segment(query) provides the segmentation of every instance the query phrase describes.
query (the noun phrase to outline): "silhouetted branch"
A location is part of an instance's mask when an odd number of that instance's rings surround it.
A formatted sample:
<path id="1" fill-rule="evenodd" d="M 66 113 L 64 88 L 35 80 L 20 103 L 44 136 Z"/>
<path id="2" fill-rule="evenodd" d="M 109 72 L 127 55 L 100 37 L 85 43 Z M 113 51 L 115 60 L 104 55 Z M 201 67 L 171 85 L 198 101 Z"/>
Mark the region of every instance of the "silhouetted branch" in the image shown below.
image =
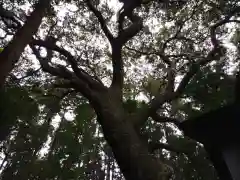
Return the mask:
<path id="1" fill-rule="evenodd" d="M 143 27 L 143 22 L 141 18 L 139 18 L 139 21 L 135 22 L 127 28 L 122 31 L 121 32 L 117 38 L 116 39 L 118 43 L 122 46 L 128 41 L 138 34 L 139 33 Z"/>
<path id="2" fill-rule="evenodd" d="M 15 22 L 16 26 L 12 26 L 12 28 L 20 28 L 22 26 L 20 21 L 16 18 L 16 15 L 12 12 L 3 8 L 1 4 L 0 6 L 0 16 L 5 25 L 7 26 L 10 24 L 5 20 L 11 20 L 14 24 Z"/>
<path id="3" fill-rule="evenodd" d="M 117 44 L 112 46 L 112 57 L 113 75 L 111 87 L 115 92 L 118 97 L 118 99 L 122 99 L 122 95 L 123 83 L 124 76 L 123 61 L 121 51 L 121 47 Z"/>
<path id="4" fill-rule="evenodd" d="M 208 63 L 219 58 L 222 54 L 222 51 L 223 47 L 219 46 L 218 45 L 213 47 L 213 48 L 208 54 L 205 58 L 203 58 L 197 62 L 194 62 L 189 68 L 189 70 L 185 75 L 177 88 L 178 89 L 174 92 L 165 91 L 163 94 L 160 94 L 158 95 L 150 102 L 149 107 L 147 110 L 143 110 L 139 112 L 135 121 L 133 122 L 138 126 L 140 126 L 144 124 L 152 114 L 156 113 L 156 112 L 164 103 L 171 102 L 171 101 L 180 97 L 188 84 L 193 77 L 198 71 L 200 68 L 200 67 L 204 66 Z"/>
<path id="5" fill-rule="evenodd" d="M 66 50 L 62 48 L 61 48 L 55 44 L 52 43 L 47 41 L 39 40 L 33 40 L 31 43 L 31 45 L 35 45 L 44 47 L 48 49 L 56 51 L 63 55 L 67 58 L 67 61 L 71 66 L 73 70 L 77 77 L 87 83 L 91 88 L 96 89 L 104 89 L 104 88 L 103 84 L 98 81 L 94 79 L 86 72 L 82 69 L 83 68 L 78 67 L 78 65 L 74 56 L 70 55 L 72 54 Z"/>
<path id="6" fill-rule="evenodd" d="M 152 50 L 152 49 L 149 51 L 145 52 L 143 51 L 137 50 L 128 46 L 125 46 L 125 48 L 131 51 L 133 51 L 139 54 L 146 55 L 146 56 L 155 55 L 160 57 L 163 61 L 165 63 L 168 65 L 172 64 L 171 63 L 167 55 L 166 57 L 162 52 Z"/>
<path id="7" fill-rule="evenodd" d="M 101 12 L 98 11 L 93 5 L 90 0 L 86 0 L 86 3 L 88 7 L 94 14 L 97 18 L 99 22 L 104 33 L 108 39 L 111 44 L 113 43 L 114 38 L 110 31 L 109 30 L 103 17 L 101 13 Z"/>
<path id="8" fill-rule="evenodd" d="M 45 14 L 47 9 L 50 5 L 51 0 L 47 0 L 43 1 L 40 1 L 36 4 L 35 9 L 32 13 L 27 19 L 24 25 L 20 28 L 18 30 L 14 36 L 13 37 L 13 38 L 3 50 L 0 54 L 0 87 L 4 84 L 5 80 L 6 77 L 13 68 L 18 61 L 27 44 L 31 41 L 32 37 L 37 31 Z"/>
<path id="9" fill-rule="evenodd" d="M 162 123 L 173 123 L 175 125 L 181 130 L 180 125 L 181 124 L 180 120 L 174 118 L 161 116 L 159 114 L 155 113 L 154 113 L 152 114 L 151 115 L 152 119 L 157 122 Z"/>
<path id="10" fill-rule="evenodd" d="M 178 154 L 183 153 L 187 155 L 190 154 L 190 150 L 189 152 L 188 150 L 183 148 L 179 148 L 169 144 L 164 143 L 160 143 L 161 142 L 157 143 L 149 143 L 150 152 L 153 152 L 160 149 L 164 149 L 169 151 L 174 152 Z"/>
<path id="11" fill-rule="evenodd" d="M 78 78 L 74 73 L 70 71 L 65 67 L 60 65 L 57 67 L 53 67 L 48 64 L 49 62 L 44 58 L 42 58 L 39 52 L 36 47 L 33 46 L 35 45 L 30 45 L 31 48 L 33 52 L 37 58 L 41 66 L 43 71 L 47 72 L 54 76 L 68 80 L 68 83 L 64 84 L 69 88 L 74 88 L 84 95 L 84 96 L 90 100 L 94 99 L 94 96 L 92 90 L 87 84 L 87 83 Z"/>
<path id="12" fill-rule="evenodd" d="M 221 20 L 213 25 L 210 29 L 211 41 L 214 47 L 215 47 L 219 45 L 219 42 L 216 37 L 216 29 L 221 26 L 227 23 L 235 22 L 238 23 L 240 22 L 239 20 L 230 20 L 236 13 L 240 12 L 240 8 L 239 6 L 235 8 L 231 11 L 229 13 L 223 20 Z"/>

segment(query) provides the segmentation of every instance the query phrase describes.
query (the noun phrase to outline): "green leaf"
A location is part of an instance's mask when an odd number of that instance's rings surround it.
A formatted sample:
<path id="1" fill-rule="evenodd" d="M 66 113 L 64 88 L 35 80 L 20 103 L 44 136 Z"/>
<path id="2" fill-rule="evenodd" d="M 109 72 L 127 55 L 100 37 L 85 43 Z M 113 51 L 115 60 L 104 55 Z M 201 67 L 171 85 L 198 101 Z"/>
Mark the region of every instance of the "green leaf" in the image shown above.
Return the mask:
<path id="1" fill-rule="evenodd" d="M 78 106 L 75 110 L 76 116 L 76 120 L 78 124 L 78 125 L 83 126 L 85 125 L 83 124 L 87 121 L 91 120 L 91 119 L 93 116 L 93 111 L 90 105 L 88 104 L 82 104 Z"/>

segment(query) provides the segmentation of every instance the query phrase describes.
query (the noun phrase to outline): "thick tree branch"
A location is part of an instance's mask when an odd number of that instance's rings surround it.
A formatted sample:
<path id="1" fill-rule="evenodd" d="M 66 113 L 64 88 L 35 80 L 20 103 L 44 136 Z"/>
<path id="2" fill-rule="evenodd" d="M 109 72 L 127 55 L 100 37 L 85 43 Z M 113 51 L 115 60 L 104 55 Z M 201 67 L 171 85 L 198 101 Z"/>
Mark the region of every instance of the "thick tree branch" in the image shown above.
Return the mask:
<path id="1" fill-rule="evenodd" d="M 169 151 L 174 152 L 178 154 L 183 153 L 187 155 L 189 155 L 191 152 L 186 149 L 183 148 L 179 148 L 169 144 L 163 143 L 149 143 L 150 151 L 151 152 L 153 152 L 160 149 L 164 149 Z"/>
<path id="2" fill-rule="evenodd" d="M 122 46 L 128 41 L 138 34 L 141 30 L 143 27 L 143 22 L 141 18 L 139 18 L 139 20 L 135 22 L 133 22 L 133 24 L 129 26 L 129 27 L 122 31 L 121 32 L 117 38 L 116 39 L 118 43 Z"/>
<path id="3" fill-rule="evenodd" d="M 167 102 L 169 102 L 181 96 L 185 88 L 194 75 L 197 73 L 200 68 L 201 67 L 205 65 L 211 61 L 215 60 L 215 55 L 221 51 L 221 49 L 220 47 L 216 47 L 211 51 L 210 51 L 206 58 L 203 59 L 198 62 L 195 63 L 190 66 L 189 70 L 183 78 L 175 92 L 169 92 L 167 91 L 163 94 L 158 95 L 156 98 L 151 101 L 149 110 L 148 111 L 148 117 L 155 113 L 158 108 L 163 104 Z"/>
<path id="4" fill-rule="evenodd" d="M 105 88 L 102 83 L 94 79 L 86 72 L 83 69 L 79 68 L 74 56 L 70 55 L 72 54 L 66 50 L 62 48 L 61 48 L 55 44 L 52 43 L 47 41 L 38 40 L 34 40 L 29 44 L 34 45 L 41 46 L 46 48 L 52 50 L 56 51 L 63 55 L 67 58 L 67 60 L 71 66 L 71 67 L 78 78 L 82 80 L 88 84 L 91 88 L 100 90 L 105 89 Z"/>
<path id="5" fill-rule="evenodd" d="M 64 66 L 60 65 L 57 67 L 53 67 L 49 65 L 49 60 L 46 60 L 48 59 L 42 57 L 39 52 L 39 50 L 35 47 L 33 46 L 35 45 L 30 44 L 30 46 L 34 54 L 38 60 L 42 68 L 42 70 L 60 78 L 66 79 L 71 81 L 74 77 L 75 76 L 74 73 L 65 68 Z"/>
<path id="6" fill-rule="evenodd" d="M 161 116 L 157 113 L 153 113 L 151 116 L 154 121 L 161 123 L 173 123 L 175 125 L 181 130 L 181 125 L 179 124 L 181 124 L 180 120 L 173 118 L 169 117 L 165 117 Z"/>
<path id="7" fill-rule="evenodd" d="M 214 60 L 218 60 L 223 54 L 222 49 L 223 51 L 223 47 L 221 47 L 216 37 L 215 31 L 217 27 L 235 20 L 230 20 L 230 18 L 240 11 L 240 7 L 237 7 L 226 16 L 226 18 L 218 22 L 214 25 L 210 27 L 210 32 L 211 40 L 213 45 L 213 49 L 210 51 L 206 57 L 194 63 L 190 66 L 189 70 L 185 75 L 177 88 L 176 92 L 172 92 L 164 91 L 166 92 L 157 96 L 150 102 L 149 107 L 147 110 L 141 110 L 137 115 L 133 122 L 137 127 L 138 127 L 144 124 L 148 119 L 148 117 L 150 117 L 154 116 L 158 108 L 162 106 L 164 103 L 169 102 L 175 99 L 180 97 L 188 84 L 192 78 L 198 71 L 201 67 Z"/>
<path id="8" fill-rule="evenodd" d="M 222 20 L 210 27 L 210 34 L 212 45 L 214 46 L 212 50 L 208 53 L 207 57 L 203 59 L 198 62 L 194 63 L 190 68 L 188 72 L 184 77 L 179 86 L 176 92 L 180 95 L 190 80 L 195 74 L 198 71 L 199 67 L 203 66 L 209 62 L 215 60 L 216 60 L 216 54 L 221 55 L 222 53 L 222 47 L 221 47 L 219 42 L 216 37 L 216 32 L 215 32 L 218 27 L 223 25 L 227 23 L 234 22 L 239 22 L 236 20 L 230 20 L 231 17 L 235 15 L 235 13 L 239 12 L 240 11 L 240 7 L 238 7 L 233 10 Z M 219 59 L 219 56 L 218 57 Z"/>
<path id="9" fill-rule="evenodd" d="M 98 76 L 96 70 L 96 68 L 91 66 L 90 61 L 88 57 L 88 55 L 86 61 L 86 66 L 92 71 L 94 75 L 93 78 L 97 80 L 98 82 L 104 86 L 103 82 L 101 80 Z M 97 63 L 96 65 L 98 65 Z M 94 57 L 93 58 L 94 60 Z"/>
<path id="10" fill-rule="evenodd" d="M 176 71 L 175 68 L 175 62 L 171 62 L 171 63 L 172 64 L 168 65 L 167 74 L 167 85 L 165 89 L 165 91 L 169 93 L 170 92 L 174 92 L 175 80 L 175 74 L 176 76 L 175 71 Z"/>
<path id="11" fill-rule="evenodd" d="M 10 20 L 14 23 L 16 24 L 15 28 L 20 28 L 22 26 L 21 23 L 16 17 L 14 13 L 3 8 L 1 4 L 0 7 L 0 16 L 6 26 L 10 24 L 9 23 L 5 21 L 7 20 L 5 19 Z"/>
<path id="12" fill-rule="evenodd" d="M 143 25 L 142 19 L 140 18 L 138 18 L 138 20 L 134 22 L 133 23 L 133 24 L 121 32 L 118 37 L 113 40 L 112 47 L 112 58 L 113 74 L 113 78 L 111 86 L 111 88 L 114 89 L 115 94 L 116 92 L 117 99 L 122 100 L 122 92 L 124 80 L 124 74 L 123 61 L 121 53 L 122 47 L 125 43 L 131 39 L 142 29 Z"/>
<path id="13" fill-rule="evenodd" d="M 122 95 L 124 79 L 124 65 L 121 53 L 122 47 L 127 41 L 131 39 L 142 29 L 143 23 L 141 18 L 139 18 L 138 21 L 133 22 L 133 24 L 121 32 L 118 37 L 113 40 L 111 46 L 112 44 L 112 59 L 113 73 L 113 77 L 111 87 L 111 89 L 113 89 L 117 99 L 122 100 Z"/>
<path id="14" fill-rule="evenodd" d="M 104 33 L 108 39 L 111 44 L 113 43 L 114 38 L 110 31 L 109 30 L 104 19 L 102 15 L 93 5 L 90 0 L 86 0 L 86 3 L 88 7 L 94 14 L 97 18 L 99 22 Z"/>
<path id="15" fill-rule="evenodd" d="M 180 31 L 178 32 L 172 37 L 171 37 L 165 41 L 162 47 L 162 51 L 161 49 L 162 53 L 163 53 L 167 47 L 168 43 L 169 43 L 174 40 L 178 40 L 187 41 L 191 43 L 194 43 L 194 40 L 191 39 L 183 36 L 179 36 Z"/>
<path id="16" fill-rule="evenodd" d="M 183 36 L 179 36 L 184 25 L 188 20 L 192 18 L 196 11 L 195 7 L 193 7 L 194 10 L 193 11 L 189 17 L 184 20 L 180 22 L 177 22 L 178 26 L 179 26 L 175 34 L 171 37 L 166 40 L 163 44 L 161 50 L 161 54 L 164 54 L 166 47 L 167 49 L 167 44 L 171 42 L 171 41 L 175 39 L 189 41 L 193 42 L 192 40 Z"/>
<path id="17" fill-rule="evenodd" d="M 31 41 L 32 37 L 37 31 L 45 14 L 47 9 L 50 5 L 51 0 L 46 0 L 42 1 L 39 1 L 36 5 L 35 9 L 32 13 L 27 19 L 25 24 L 17 31 L 13 38 L 0 54 L 0 87 L 3 86 L 6 77 L 11 70 L 12 70 L 19 59 L 27 44 Z"/>
<path id="18" fill-rule="evenodd" d="M 161 50 L 157 51 L 158 50 L 152 50 L 152 49 L 148 52 L 146 52 L 134 49 L 130 47 L 126 46 L 125 46 L 128 50 L 133 51 L 140 54 L 149 56 L 152 55 L 156 55 L 160 57 L 163 61 L 165 63 L 169 66 L 172 66 L 173 65 L 169 58 L 170 57 L 174 56 L 179 57 L 180 55 L 165 55 L 165 52 L 164 52 L 167 46 L 167 44 L 173 40 L 181 40 L 188 41 L 192 43 L 193 43 L 195 42 L 191 39 L 187 38 L 183 36 L 178 36 L 178 33 L 181 31 L 178 31 L 174 36 L 168 39 L 163 43 L 163 48 L 162 46 Z M 182 57 L 184 55 L 182 54 L 181 54 Z M 186 57 L 186 54 L 185 55 Z"/>
<path id="19" fill-rule="evenodd" d="M 134 124 L 138 127 L 144 124 L 148 119 L 148 117 L 149 117 L 153 116 L 156 112 L 163 104 L 171 101 L 180 97 L 191 79 L 197 73 L 200 68 L 201 67 L 205 65 L 211 61 L 216 60 L 216 58 L 219 58 L 222 50 L 222 47 L 218 46 L 219 47 L 214 47 L 208 54 L 205 58 L 202 59 L 197 62 L 192 64 L 189 69 L 189 70 L 183 78 L 175 92 L 171 92 L 165 91 L 165 93 L 161 94 L 160 94 L 157 96 L 150 102 L 149 107 L 148 109 L 144 110 L 144 109 L 140 111 L 137 115 L 138 119 L 137 117 L 134 121 Z"/>
<path id="20" fill-rule="evenodd" d="M 123 61 L 121 51 L 121 45 L 120 47 L 117 43 L 112 46 L 112 57 L 113 75 L 111 87 L 114 91 L 115 94 L 116 92 L 117 99 L 121 100 L 122 98 L 122 94 L 124 79 L 124 74 Z"/>
<path id="21" fill-rule="evenodd" d="M 168 65 L 171 65 L 171 63 L 167 55 L 166 57 L 162 52 L 154 51 L 151 50 L 150 52 L 146 52 L 138 50 L 135 49 L 128 46 L 124 46 L 125 48 L 131 51 L 133 51 L 139 54 L 146 55 L 146 56 L 155 55 L 160 57 L 163 61 L 165 63 Z"/>
<path id="22" fill-rule="evenodd" d="M 42 58 L 39 52 L 36 47 L 33 46 L 35 45 L 30 45 L 31 48 L 34 54 L 37 58 L 42 68 L 42 70 L 54 76 L 68 80 L 69 83 L 64 87 L 74 88 L 84 95 L 87 98 L 91 101 L 92 100 L 94 100 L 95 96 L 93 93 L 92 89 L 83 81 L 81 79 L 77 78 L 75 74 L 67 69 L 63 66 L 53 67 L 49 65 L 47 60 L 44 58 Z"/>
<path id="23" fill-rule="evenodd" d="M 240 6 L 237 7 L 233 9 L 233 10 L 229 12 L 227 16 L 222 20 L 221 20 L 213 25 L 214 26 L 211 26 L 210 30 L 211 40 L 214 47 L 215 47 L 219 45 L 219 42 L 216 37 L 216 29 L 221 26 L 227 23 L 235 22 L 238 23 L 240 22 L 239 20 L 230 20 L 236 13 L 240 12 Z"/>
<path id="24" fill-rule="evenodd" d="M 222 48 L 223 47 L 215 47 L 208 53 L 207 57 L 197 62 L 192 64 L 189 69 L 189 70 L 183 78 L 178 87 L 176 91 L 176 92 L 178 95 L 182 94 L 182 93 L 189 82 L 192 78 L 198 71 L 200 68 L 201 67 L 214 60 L 217 60 L 215 59 L 220 57 L 216 57 L 217 54 L 221 54 Z"/>
<path id="25" fill-rule="evenodd" d="M 26 75 L 25 75 L 21 77 L 16 79 L 17 82 L 19 82 L 24 79 L 30 77 L 31 77 L 38 73 L 41 69 L 42 68 L 38 68 L 38 69 L 31 71 L 27 72 Z"/>

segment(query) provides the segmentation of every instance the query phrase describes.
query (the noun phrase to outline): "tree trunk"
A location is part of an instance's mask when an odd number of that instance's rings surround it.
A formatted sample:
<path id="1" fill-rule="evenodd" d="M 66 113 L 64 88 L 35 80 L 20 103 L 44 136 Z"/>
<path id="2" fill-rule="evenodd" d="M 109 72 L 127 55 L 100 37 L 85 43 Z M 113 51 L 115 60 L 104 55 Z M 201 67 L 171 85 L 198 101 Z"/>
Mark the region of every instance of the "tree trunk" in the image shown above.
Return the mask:
<path id="1" fill-rule="evenodd" d="M 8 74 L 9 74 L 14 67 L 14 66 L 18 61 L 22 52 L 23 52 L 28 43 L 32 40 L 32 36 L 36 33 L 41 23 L 43 18 L 47 11 L 47 9 L 50 5 L 51 0 L 40 0 L 36 5 L 35 9 L 31 15 L 27 18 L 26 22 L 16 33 L 13 38 L 0 54 L 0 88 L 2 87 Z"/>
<path id="2" fill-rule="evenodd" d="M 169 174 L 165 172 L 165 166 L 158 161 L 155 157 L 148 152 L 148 147 L 143 143 L 131 122 L 131 120 L 126 117 L 126 115 L 121 106 L 120 107 L 112 100 L 107 101 L 108 98 L 104 98 L 104 103 L 99 106 L 95 108 L 98 117 L 98 121 L 101 125 L 105 138 L 112 149 L 113 153 L 118 164 L 123 174 L 127 180 L 164 180 L 168 179 Z"/>

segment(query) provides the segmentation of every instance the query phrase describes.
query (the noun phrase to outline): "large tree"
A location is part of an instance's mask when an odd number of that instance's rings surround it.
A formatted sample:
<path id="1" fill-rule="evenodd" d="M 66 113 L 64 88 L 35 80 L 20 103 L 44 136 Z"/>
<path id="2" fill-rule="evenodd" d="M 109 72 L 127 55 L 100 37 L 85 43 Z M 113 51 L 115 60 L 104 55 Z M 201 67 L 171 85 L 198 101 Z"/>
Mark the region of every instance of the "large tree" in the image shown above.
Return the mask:
<path id="1" fill-rule="evenodd" d="M 14 24 L 16 25 L 12 27 L 18 28 L 12 39 L 2 51 L 0 55 L 0 87 L 2 87 L 8 74 L 14 67 L 14 66 L 18 61 L 24 49 L 32 39 L 33 35 L 35 35 L 41 23 L 42 19 L 46 13 L 50 6 L 50 4 L 51 0 L 48 0 L 44 1 L 40 1 L 35 5 L 35 9 L 34 10 L 29 17 L 27 17 L 25 22 L 23 26 L 22 26 L 20 21 L 19 21 L 15 18 L 14 13 L 4 9 L 4 7 L 0 6 L 0 13 L 2 18 L 6 20 L 7 18 L 7 21 L 12 20 Z"/>
<path id="2" fill-rule="evenodd" d="M 161 149 L 183 153 L 188 155 L 193 154 L 195 149 L 187 148 L 179 147 L 173 138 L 166 138 L 179 126 L 179 122 L 185 120 L 191 115 L 195 115 L 204 111 L 208 111 L 232 100 L 223 96 L 227 95 L 221 83 L 226 84 L 225 80 L 233 79 L 228 75 L 229 67 L 234 63 L 238 63 L 239 34 L 238 25 L 239 21 L 240 7 L 237 1 L 153 1 L 140 7 L 136 13 L 140 18 L 135 22 L 126 22 L 124 30 L 118 33 L 116 17 L 116 8 L 111 7 L 111 3 L 107 1 L 60 1 L 52 3 L 52 14 L 43 20 L 38 32 L 35 35 L 38 25 L 26 29 L 32 32 L 25 36 L 17 37 L 18 33 L 26 27 L 31 15 L 21 27 L 13 26 L 15 22 L 1 15 L 3 26 L 3 33 L 2 44 L 6 45 L 0 57 L 7 57 L 9 62 L 17 62 L 24 48 L 28 44 L 30 48 L 26 49 L 16 67 L 9 75 L 8 83 L 13 82 L 19 86 L 24 85 L 27 90 L 33 93 L 29 98 L 39 102 L 38 93 L 47 96 L 50 90 L 54 92 L 54 97 L 46 107 L 46 124 L 49 128 L 49 120 L 57 113 L 62 113 L 59 109 L 59 103 L 68 95 L 74 93 L 71 97 L 72 104 L 67 106 L 76 106 L 83 101 L 91 106 L 95 113 L 97 121 L 100 125 L 105 138 L 111 149 L 125 179 L 150 180 L 158 180 L 174 178 L 179 179 L 171 167 L 177 166 L 177 162 L 167 165 L 168 160 L 154 155 Z M 2 7 L 5 11 L 13 13 L 15 18 L 23 18 L 26 5 L 33 1 L 25 1 L 21 6 L 16 2 L 4 3 Z M 36 142 L 33 152 L 37 153 L 42 146 L 42 143 Z M 10 170 L 6 167 L 7 175 L 12 175 L 14 166 L 10 166 Z M 41 15 L 35 23 L 40 22 L 44 14 L 41 9 Z M 210 84 L 203 81 L 206 77 L 212 80 Z M 50 151 L 49 160 L 54 157 L 54 153 Z M 154 131 L 148 131 L 149 125 L 153 126 Z M 13 66 L 5 72 L 3 78 L 11 70 Z M 206 96 L 215 99 L 210 103 Z M 7 131 L 1 139 L 5 139 L 9 132 Z M 10 127 L 9 123 L 3 123 L 4 127 Z M 190 145 L 193 141 L 185 139 Z M 25 119 L 17 114 L 16 118 Z M 70 157 L 68 162 L 75 163 Z M 139 97 L 145 100 L 139 103 Z M 11 46 L 15 40 L 16 46 Z M 52 145 L 57 148 L 53 140 Z M 20 161 L 16 160 L 16 167 Z M 9 40 L 13 35 L 13 41 Z M 11 128 L 15 124 L 11 122 Z M 41 137 L 46 140 L 47 136 Z M 55 151 L 61 152 L 60 148 Z M 153 135 L 157 131 L 158 135 Z"/>

